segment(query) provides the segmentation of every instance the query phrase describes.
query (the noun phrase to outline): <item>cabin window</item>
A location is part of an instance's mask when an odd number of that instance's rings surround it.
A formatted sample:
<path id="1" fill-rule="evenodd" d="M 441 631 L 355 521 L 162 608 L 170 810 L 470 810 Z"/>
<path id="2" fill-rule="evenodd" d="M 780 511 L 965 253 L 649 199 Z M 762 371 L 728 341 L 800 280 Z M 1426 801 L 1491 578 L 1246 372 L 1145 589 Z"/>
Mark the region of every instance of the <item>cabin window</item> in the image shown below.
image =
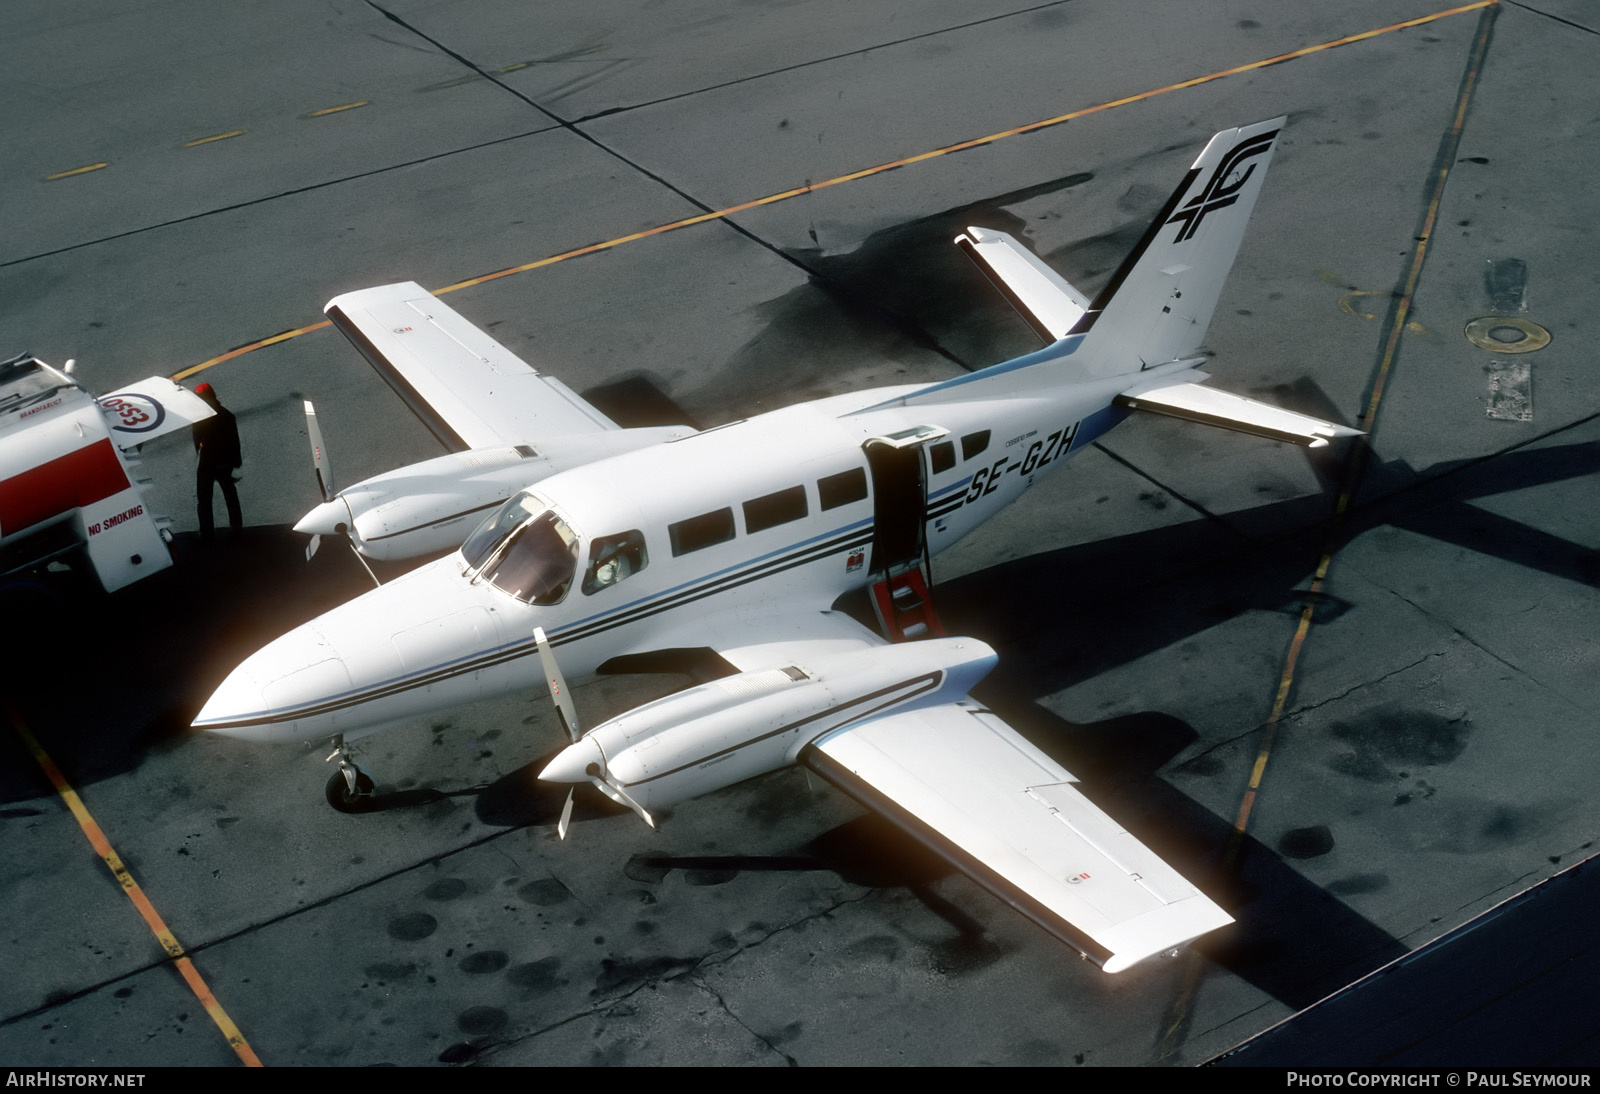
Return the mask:
<path id="1" fill-rule="evenodd" d="M 734 517 L 731 508 L 724 508 L 669 525 L 669 532 L 672 554 L 676 557 L 735 539 Z"/>
<path id="2" fill-rule="evenodd" d="M 867 495 L 866 473 L 863 468 L 855 468 L 848 471 L 819 479 L 818 485 L 820 508 L 824 511 L 865 499 Z"/>
<path id="3" fill-rule="evenodd" d="M 621 582 L 644 568 L 649 563 L 643 535 L 637 529 L 617 534 L 598 538 L 593 541 L 588 565 L 582 585 L 584 594 L 593 594 L 601 589 Z"/>
<path id="4" fill-rule="evenodd" d="M 747 533 L 754 533 L 804 518 L 809 514 L 804 487 L 799 485 L 742 503 Z"/>
<path id="5" fill-rule="evenodd" d="M 525 602 L 542 605 L 555 604 L 565 597 L 577 569 L 577 538 L 568 525 L 553 512 L 548 511 L 515 529 L 491 555 L 482 569 L 489 583 Z"/>
<path id="6" fill-rule="evenodd" d="M 968 460 L 982 453 L 988 446 L 990 438 L 990 430 L 985 430 L 966 435 L 961 438 L 963 460 Z"/>
<path id="7" fill-rule="evenodd" d="M 951 469 L 955 464 L 954 444 L 950 442 L 939 442 L 929 447 L 932 474 L 937 474 Z"/>

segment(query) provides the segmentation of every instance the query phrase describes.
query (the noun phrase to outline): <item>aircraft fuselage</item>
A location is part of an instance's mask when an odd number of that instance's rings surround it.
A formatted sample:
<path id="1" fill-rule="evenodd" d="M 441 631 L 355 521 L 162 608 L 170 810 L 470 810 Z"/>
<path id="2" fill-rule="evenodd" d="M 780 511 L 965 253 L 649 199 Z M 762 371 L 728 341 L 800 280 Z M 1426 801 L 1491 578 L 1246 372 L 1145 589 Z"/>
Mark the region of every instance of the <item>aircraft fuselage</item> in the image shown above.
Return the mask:
<path id="1" fill-rule="evenodd" d="M 547 509 L 576 555 L 565 589 L 533 596 L 470 564 L 462 551 L 425 565 L 282 636 L 247 659 L 222 684 L 196 718 L 196 727 L 255 741 L 299 741 L 341 736 L 348 741 L 446 708 L 542 684 L 532 631 L 542 626 L 568 675 L 582 676 L 627 653 L 703 646 L 706 619 L 775 598 L 825 611 L 839 596 L 873 582 L 891 564 L 938 553 L 962 538 L 1127 414 L 1111 404 L 1125 378 L 1033 391 L 1024 396 L 906 406 L 896 403 L 911 387 L 836 396 L 784 409 L 578 467 L 538 481 L 528 492 L 530 510 Z M 623 577 L 606 569 L 596 553 L 620 545 L 626 557 Z M 871 459 L 865 447 L 877 438 L 882 455 Z"/>

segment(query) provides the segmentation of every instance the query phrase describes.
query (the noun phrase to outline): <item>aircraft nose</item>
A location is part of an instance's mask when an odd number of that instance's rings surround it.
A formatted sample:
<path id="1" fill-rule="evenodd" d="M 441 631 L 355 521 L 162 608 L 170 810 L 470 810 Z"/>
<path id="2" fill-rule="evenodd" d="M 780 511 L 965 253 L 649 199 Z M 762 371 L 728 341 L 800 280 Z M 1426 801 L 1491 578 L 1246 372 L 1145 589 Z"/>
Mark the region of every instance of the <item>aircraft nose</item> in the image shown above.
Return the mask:
<path id="1" fill-rule="evenodd" d="M 295 531 L 305 534 L 326 535 L 341 534 L 340 524 L 349 529 L 353 524 L 353 519 L 347 503 L 341 495 L 320 504 L 305 514 L 294 527 Z"/>
<path id="2" fill-rule="evenodd" d="M 557 783 L 585 783 L 589 776 L 588 768 L 593 764 L 599 770 L 604 770 L 605 758 L 599 744 L 591 737 L 585 737 L 570 745 L 555 757 L 539 774 L 539 780 Z"/>
<path id="3" fill-rule="evenodd" d="M 248 660 L 227 676 L 202 707 L 192 723 L 193 727 L 226 736 L 245 740 L 272 741 L 270 726 L 257 721 L 268 708 L 261 683 Z"/>
<path id="4" fill-rule="evenodd" d="M 194 719 L 192 727 L 244 740 L 268 742 L 292 740 L 324 735 L 320 732 L 307 733 L 302 723 L 316 703 L 350 690 L 351 676 L 345 661 L 324 635 L 309 625 L 291 632 L 250 656 L 225 678 Z"/>

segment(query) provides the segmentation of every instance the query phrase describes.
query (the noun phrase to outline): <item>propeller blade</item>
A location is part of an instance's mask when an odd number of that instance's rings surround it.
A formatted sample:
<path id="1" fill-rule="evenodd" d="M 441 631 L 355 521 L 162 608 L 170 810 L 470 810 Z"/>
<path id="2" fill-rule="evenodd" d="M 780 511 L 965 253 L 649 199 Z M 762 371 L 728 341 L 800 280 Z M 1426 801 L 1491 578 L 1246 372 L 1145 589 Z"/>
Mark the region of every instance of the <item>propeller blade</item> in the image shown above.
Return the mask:
<path id="1" fill-rule="evenodd" d="M 306 558 L 308 562 L 310 561 L 317 551 L 320 545 L 321 534 L 313 534 L 309 542 L 306 552 Z"/>
<path id="2" fill-rule="evenodd" d="M 567 838 L 574 801 L 575 788 L 569 789 L 569 793 L 565 801 L 558 824 L 558 836 L 563 841 Z"/>
<path id="3" fill-rule="evenodd" d="M 536 627 L 533 632 L 552 699 L 561 717 L 570 739 L 575 743 L 582 735 L 575 706 L 572 701 L 565 682 L 542 627 Z"/>
<path id="4" fill-rule="evenodd" d="M 374 582 L 375 587 L 381 587 L 381 583 L 362 554 L 351 536 L 346 532 L 345 538 L 356 558 L 368 575 Z M 308 562 L 311 552 L 315 549 L 314 545 L 308 552 Z"/>
<path id="5" fill-rule="evenodd" d="M 599 790 L 614 801 L 634 811 L 652 830 L 657 828 L 656 823 L 648 811 L 618 786 L 605 778 L 591 776 L 590 781 Z"/>
<path id="6" fill-rule="evenodd" d="M 335 495 L 330 464 L 317 420 L 316 412 L 312 401 L 304 400 L 304 408 L 308 434 L 311 446 L 313 467 L 324 502 L 331 501 Z"/>

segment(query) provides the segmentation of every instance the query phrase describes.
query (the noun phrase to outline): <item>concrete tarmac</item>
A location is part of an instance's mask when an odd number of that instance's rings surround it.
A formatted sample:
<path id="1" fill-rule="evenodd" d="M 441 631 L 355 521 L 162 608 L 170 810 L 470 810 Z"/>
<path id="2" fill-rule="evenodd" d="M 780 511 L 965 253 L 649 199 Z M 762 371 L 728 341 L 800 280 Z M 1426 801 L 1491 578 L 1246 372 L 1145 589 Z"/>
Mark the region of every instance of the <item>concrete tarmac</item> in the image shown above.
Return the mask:
<path id="1" fill-rule="evenodd" d="M 1206 1060 L 1587 855 L 1597 836 L 1600 567 L 1592 475 L 1600 464 L 1600 389 L 1588 360 L 1598 231 L 1579 201 L 1593 174 L 1600 21 L 1573 0 L 1446 8 L 1419 0 L 1186 5 L 1100 2 L 671 4 L 608 0 L 568 11 L 497 0 L 273 1 L 237 11 L 188 0 L 98 12 L 22 0 L 3 10 L 6 231 L 0 238 L 0 330 L 100 391 L 156 372 L 214 384 L 244 434 L 243 538 L 199 544 L 186 437 L 147 445 L 153 505 L 176 518 L 176 566 L 111 598 L 12 590 L 0 791 L 0 1066 L 233 1065 L 249 1051 L 267 1065 L 944 1064 L 1185 1065 Z M 336 293 L 407 278 L 451 291 L 449 305 L 625 422 L 679 415 L 705 427 L 822 394 L 947 377 L 1034 349 L 1038 342 L 949 241 L 968 223 L 1012 231 L 1091 295 L 1134 243 L 1211 132 L 1283 114 L 1289 124 L 1209 337 L 1216 385 L 1369 428 L 1367 450 L 1315 459 L 1287 446 L 1161 420 L 1131 420 L 933 565 L 945 625 L 995 645 L 1002 664 L 978 695 L 1083 779 L 1086 791 L 1226 906 L 1239 922 L 1173 959 L 1108 977 L 822 783 L 786 771 L 683 805 L 657 833 L 597 802 L 581 804 L 568 842 L 554 834 L 562 793 L 532 779 L 561 734 L 539 689 L 375 736 L 360 751 L 386 807 L 349 817 L 322 802 L 325 748 L 273 748 L 193 735 L 187 722 L 230 668 L 264 642 L 363 589 L 361 568 L 329 544 L 308 564 L 290 525 L 317 501 L 300 405 L 314 399 L 340 484 L 441 451 L 337 333 L 310 327 Z M 46 752 L 216 998 L 208 1012 L 24 743 Z M 576 689 L 590 723 L 683 682 L 640 676 Z M 1550 344 L 1523 355 L 1502 322 L 1488 349 L 1465 336 L 1474 319 L 1539 324 Z"/>

